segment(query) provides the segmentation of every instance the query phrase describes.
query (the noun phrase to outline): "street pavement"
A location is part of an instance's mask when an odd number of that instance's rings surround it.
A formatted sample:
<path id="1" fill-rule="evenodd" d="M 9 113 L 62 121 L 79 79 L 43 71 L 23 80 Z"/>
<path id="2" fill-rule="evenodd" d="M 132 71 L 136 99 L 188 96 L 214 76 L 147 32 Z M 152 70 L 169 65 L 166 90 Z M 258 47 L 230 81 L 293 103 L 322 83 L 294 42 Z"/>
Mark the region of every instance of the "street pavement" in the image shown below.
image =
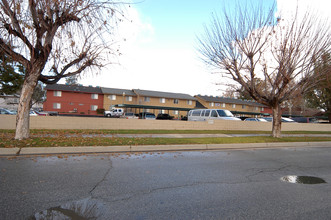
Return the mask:
<path id="1" fill-rule="evenodd" d="M 0 157 L 0 220 L 23 219 L 121 219 L 182 219 L 327 219 L 331 219 L 331 147 L 317 146 L 311 147 L 285 147 L 269 149 L 251 149 L 208 151 L 199 151 L 132 153 L 113 153 L 70 155 L 50 155 L 7 157 Z M 321 178 L 317 185 L 306 182 L 295 182 L 291 180 Z"/>

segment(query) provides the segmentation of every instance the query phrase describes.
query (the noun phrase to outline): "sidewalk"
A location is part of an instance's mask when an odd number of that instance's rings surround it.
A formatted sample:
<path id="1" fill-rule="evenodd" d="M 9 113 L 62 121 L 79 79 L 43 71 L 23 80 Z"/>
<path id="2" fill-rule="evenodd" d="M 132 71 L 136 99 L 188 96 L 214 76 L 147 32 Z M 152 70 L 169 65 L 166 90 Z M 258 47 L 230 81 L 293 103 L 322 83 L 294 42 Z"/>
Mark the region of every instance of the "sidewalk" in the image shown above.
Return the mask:
<path id="1" fill-rule="evenodd" d="M 0 156 L 13 156 L 36 155 L 46 155 L 61 154 L 100 153 L 113 153 L 136 152 L 142 152 L 165 151 L 194 151 L 217 150 L 235 150 L 256 149 L 279 148 L 289 148 L 312 147 L 331 147 L 331 142 L 283 142 L 281 143 L 256 143 L 234 144 L 207 144 L 168 145 L 139 145 L 117 146 L 104 146 L 82 147 L 38 147 L 16 148 L 0 148 Z"/>

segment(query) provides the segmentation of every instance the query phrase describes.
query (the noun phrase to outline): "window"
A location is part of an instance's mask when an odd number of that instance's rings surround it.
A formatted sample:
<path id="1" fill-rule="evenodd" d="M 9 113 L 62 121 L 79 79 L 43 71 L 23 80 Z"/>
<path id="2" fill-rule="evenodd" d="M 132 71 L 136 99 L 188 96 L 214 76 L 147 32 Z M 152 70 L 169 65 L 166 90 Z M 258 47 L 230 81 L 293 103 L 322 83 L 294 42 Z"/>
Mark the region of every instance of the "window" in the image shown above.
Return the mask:
<path id="1" fill-rule="evenodd" d="M 219 103 L 215 103 L 216 108 L 217 107 L 220 107 L 222 105 Z"/>
<path id="2" fill-rule="evenodd" d="M 209 117 L 210 111 L 211 110 L 206 110 L 205 113 L 205 117 Z"/>
<path id="3" fill-rule="evenodd" d="M 98 99 L 98 94 L 91 94 L 91 99 Z"/>
<path id="4" fill-rule="evenodd" d="M 174 104 L 178 104 L 179 102 L 179 100 L 178 99 L 174 99 Z"/>
<path id="5" fill-rule="evenodd" d="M 53 103 L 53 109 L 61 109 L 61 103 Z"/>
<path id="6" fill-rule="evenodd" d="M 201 112 L 201 110 L 194 110 L 192 114 L 192 116 L 200 116 Z"/>
<path id="7" fill-rule="evenodd" d="M 174 115 L 178 115 L 179 114 L 178 110 L 174 110 L 173 113 Z"/>
<path id="8" fill-rule="evenodd" d="M 91 109 L 92 111 L 96 111 L 98 108 L 98 106 L 96 105 L 91 105 Z"/>
<path id="9" fill-rule="evenodd" d="M 160 98 L 160 103 L 165 103 L 165 98 Z"/>
<path id="10" fill-rule="evenodd" d="M 226 106 L 226 104 L 225 103 L 221 103 L 221 107 L 225 108 Z"/>
<path id="11" fill-rule="evenodd" d="M 214 107 L 214 102 L 210 102 L 209 105 L 212 107 Z"/>
<path id="12" fill-rule="evenodd" d="M 232 108 L 236 108 L 236 104 L 231 104 Z"/>
<path id="13" fill-rule="evenodd" d="M 218 117 L 218 115 L 216 111 L 214 110 L 212 110 L 210 118 L 211 117 Z"/>
<path id="14" fill-rule="evenodd" d="M 132 98 L 133 100 L 132 96 L 126 96 L 126 101 L 132 102 Z"/>
<path id="15" fill-rule="evenodd" d="M 264 111 L 264 107 L 261 107 L 261 111 Z"/>
<path id="16" fill-rule="evenodd" d="M 150 102 L 150 97 L 144 97 L 144 102 Z"/>
<path id="17" fill-rule="evenodd" d="M 61 97 L 62 95 L 62 91 L 54 91 L 54 96 L 57 97 Z"/>
<path id="18" fill-rule="evenodd" d="M 247 107 L 244 105 L 242 105 L 242 109 L 245 109 Z"/>
<path id="19" fill-rule="evenodd" d="M 116 95 L 110 95 L 107 97 L 111 100 L 116 100 Z"/>
<path id="20" fill-rule="evenodd" d="M 193 101 L 191 100 L 187 100 L 187 104 L 189 105 L 193 105 Z"/>

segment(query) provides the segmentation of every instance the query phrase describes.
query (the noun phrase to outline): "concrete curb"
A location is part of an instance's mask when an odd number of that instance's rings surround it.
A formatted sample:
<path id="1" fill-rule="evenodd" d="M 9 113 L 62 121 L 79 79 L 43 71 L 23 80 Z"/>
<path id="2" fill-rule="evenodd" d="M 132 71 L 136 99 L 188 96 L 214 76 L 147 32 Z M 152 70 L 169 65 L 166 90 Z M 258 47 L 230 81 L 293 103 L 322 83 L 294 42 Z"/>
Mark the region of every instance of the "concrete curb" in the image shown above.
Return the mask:
<path id="1" fill-rule="evenodd" d="M 112 153 L 135 152 L 140 152 L 163 151 L 181 151 L 214 150 L 230 150 L 261 149 L 283 148 L 302 147 L 331 147 L 331 142 L 284 142 L 280 143 L 256 143 L 234 144 L 207 144 L 185 145 L 143 145 L 121 146 L 105 146 L 83 147 L 40 147 L 16 148 L 0 148 L 0 156 L 11 156 L 34 155 L 44 155 L 61 154 L 100 153 Z"/>

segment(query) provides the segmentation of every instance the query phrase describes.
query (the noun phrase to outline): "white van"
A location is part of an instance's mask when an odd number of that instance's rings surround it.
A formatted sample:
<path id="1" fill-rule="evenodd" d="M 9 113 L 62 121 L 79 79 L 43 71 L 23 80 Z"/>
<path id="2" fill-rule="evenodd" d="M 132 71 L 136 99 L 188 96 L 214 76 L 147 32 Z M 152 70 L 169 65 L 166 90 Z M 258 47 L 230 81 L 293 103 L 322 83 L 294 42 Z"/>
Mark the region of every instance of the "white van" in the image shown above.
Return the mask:
<path id="1" fill-rule="evenodd" d="M 217 109 L 193 109 L 195 110 L 190 110 L 188 114 L 188 121 L 197 121 L 216 120 L 235 120 L 240 121 L 240 119 L 233 116 L 233 115 L 229 110 Z"/>

